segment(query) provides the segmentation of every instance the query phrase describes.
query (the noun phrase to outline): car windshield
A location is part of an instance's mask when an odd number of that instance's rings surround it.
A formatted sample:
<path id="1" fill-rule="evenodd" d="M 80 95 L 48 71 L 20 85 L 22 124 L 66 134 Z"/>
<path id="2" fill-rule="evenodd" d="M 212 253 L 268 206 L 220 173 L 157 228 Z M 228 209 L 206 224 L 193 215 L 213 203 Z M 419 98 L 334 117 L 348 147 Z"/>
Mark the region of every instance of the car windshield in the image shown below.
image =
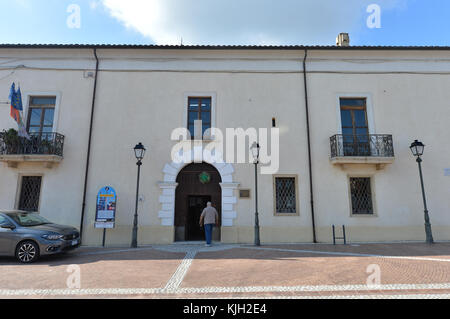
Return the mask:
<path id="1" fill-rule="evenodd" d="M 50 222 L 37 214 L 33 213 L 12 213 L 10 214 L 6 214 L 11 218 L 15 221 L 15 222 L 21 226 L 25 227 L 40 226 L 38 225 L 50 224 Z"/>

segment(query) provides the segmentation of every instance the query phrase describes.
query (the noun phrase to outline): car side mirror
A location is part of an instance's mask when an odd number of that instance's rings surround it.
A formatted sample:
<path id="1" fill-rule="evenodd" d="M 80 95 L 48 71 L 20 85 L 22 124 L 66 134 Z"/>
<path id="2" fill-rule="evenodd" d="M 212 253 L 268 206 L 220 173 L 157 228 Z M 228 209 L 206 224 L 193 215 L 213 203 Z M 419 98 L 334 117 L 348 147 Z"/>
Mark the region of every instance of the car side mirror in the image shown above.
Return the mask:
<path id="1" fill-rule="evenodd" d="M 10 223 L 2 223 L 4 224 L 0 224 L 0 227 L 4 229 L 8 229 L 13 230 L 17 227 Z"/>

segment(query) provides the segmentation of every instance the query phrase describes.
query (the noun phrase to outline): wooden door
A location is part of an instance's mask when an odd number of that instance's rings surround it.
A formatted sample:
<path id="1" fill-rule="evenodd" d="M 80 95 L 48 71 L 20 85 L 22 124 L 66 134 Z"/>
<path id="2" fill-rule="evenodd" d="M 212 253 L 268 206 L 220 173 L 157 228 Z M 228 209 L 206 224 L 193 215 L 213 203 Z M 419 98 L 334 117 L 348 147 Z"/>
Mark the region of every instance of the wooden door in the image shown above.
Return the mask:
<path id="1" fill-rule="evenodd" d="M 205 163 L 194 164 L 196 163 L 187 166 L 180 172 L 176 180 L 178 184 L 176 191 L 175 208 L 175 241 L 204 240 L 203 232 L 198 225 L 199 221 L 199 217 L 198 213 L 202 206 L 206 207 L 206 202 L 211 201 L 213 206 L 219 212 L 219 223 L 221 220 L 221 178 L 219 173 L 212 165 Z M 220 242 L 220 227 L 213 230 L 213 239 Z"/>
<path id="2" fill-rule="evenodd" d="M 345 156 L 370 156 L 370 145 L 367 114 L 366 105 L 366 99 L 346 98 L 340 100 L 341 106 L 341 119 L 344 153 Z"/>

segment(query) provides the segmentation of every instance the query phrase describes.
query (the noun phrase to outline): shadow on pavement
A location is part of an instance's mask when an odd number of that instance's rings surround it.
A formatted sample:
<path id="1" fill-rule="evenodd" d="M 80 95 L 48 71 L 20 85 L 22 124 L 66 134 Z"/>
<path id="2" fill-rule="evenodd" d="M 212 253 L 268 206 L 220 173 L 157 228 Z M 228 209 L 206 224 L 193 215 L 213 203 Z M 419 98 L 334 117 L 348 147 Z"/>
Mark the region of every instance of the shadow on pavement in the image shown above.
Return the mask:
<path id="1" fill-rule="evenodd" d="M 43 256 L 31 265 L 45 265 L 53 267 L 64 265 L 79 264 L 89 264 L 104 261 L 141 261 L 182 259 L 187 255 L 182 249 L 198 250 L 195 258 L 204 260 L 211 259 L 240 259 L 296 261 L 291 257 L 302 258 L 324 258 L 335 257 L 346 258 L 350 257 L 357 258 L 364 258 L 376 256 L 413 257 L 448 259 L 450 263 L 450 243 L 436 243 L 432 245 L 417 243 L 400 243 L 398 244 L 357 244 L 353 245 L 305 244 L 274 244 L 257 247 L 250 245 L 232 245 L 218 244 L 209 249 L 201 245 L 174 245 L 145 247 L 134 250 L 127 248 L 97 248 L 83 247 L 71 252 L 49 256 Z M 13 257 L 0 257 L 0 266 L 30 266 L 30 264 L 21 264 Z"/>

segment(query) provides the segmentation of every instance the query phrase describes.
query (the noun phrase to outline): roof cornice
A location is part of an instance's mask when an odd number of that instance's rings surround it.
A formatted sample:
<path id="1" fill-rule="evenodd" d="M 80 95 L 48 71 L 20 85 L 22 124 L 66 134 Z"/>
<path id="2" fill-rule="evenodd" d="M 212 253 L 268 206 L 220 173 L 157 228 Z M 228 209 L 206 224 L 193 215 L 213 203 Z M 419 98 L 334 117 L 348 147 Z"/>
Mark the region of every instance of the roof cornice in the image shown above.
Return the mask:
<path id="1" fill-rule="evenodd" d="M 126 44 L 0 44 L 0 49 L 95 49 L 146 49 L 169 50 L 335 50 L 339 51 L 358 50 L 372 50 L 376 51 L 381 50 L 417 50 L 421 51 L 432 50 L 441 50 L 445 51 L 450 50 L 450 46 L 326 46 L 282 45 L 278 46 L 272 45 L 148 45 Z"/>

